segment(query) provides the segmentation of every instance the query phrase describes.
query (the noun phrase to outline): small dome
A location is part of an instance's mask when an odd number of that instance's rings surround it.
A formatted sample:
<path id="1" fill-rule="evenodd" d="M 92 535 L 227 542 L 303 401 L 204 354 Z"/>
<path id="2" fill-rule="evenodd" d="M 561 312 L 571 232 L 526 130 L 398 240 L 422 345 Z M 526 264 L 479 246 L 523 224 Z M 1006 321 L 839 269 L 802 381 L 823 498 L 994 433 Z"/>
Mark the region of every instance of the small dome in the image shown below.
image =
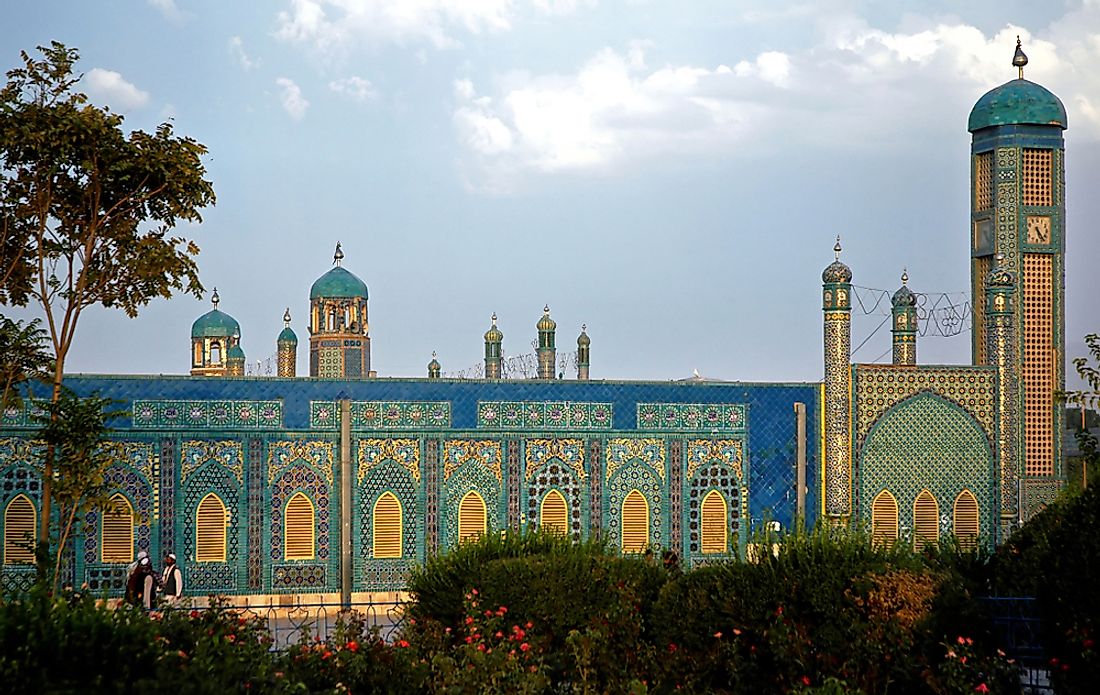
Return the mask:
<path id="1" fill-rule="evenodd" d="M 504 336 L 497 326 L 497 317 L 495 313 L 491 316 L 492 324 L 488 331 L 485 333 L 484 338 L 485 342 L 490 343 L 498 343 L 502 342 Z"/>
<path id="2" fill-rule="evenodd" d="M 237 360 L 244 361 L 246 358 L 243 350 L 238 343 L 229 348 L 226 354 L 226 360 Z"/>
<path id="3" fill-rule="evenodd" d="M 240 336 L 240 324 L 231 316 L 217 309 L 214 309 L 199 317 L 192 325 L 192 338 L 220 337 Z"/>
<path id="4" fill-rule="evenodd" d="M 547 304 L 544 308 L 544 313 L 542 317 L 538 322 L 536 326 L 538 331 L 543 332 L 550 332 L 556 330 L 556 323 L 550 317 L 550 311 Z"/>
<path id="5" fill-rule="evenodd" d="M 1067 129 L 1067 114 L 1063 104 L 1055 95 L 1045 88 L 1033 82 L 1020 78 L 1006 83 L 988 92 L 979 99 L 971 111 L 968 121 L 968 131 L 974 132 L 987 127 L 1020 124 L 1055 125 L 1063 129 Z"/>
<path id="6" fill-rule="evenodd" d="M 916 296 L 907 286 L 908 277 L 907 272 L 903 271 L 902 278 L 902 285 L 894 294 L 892 298 L 892 304 L 894 308 L 898 308 L 915 306 L 916 302 Z"/>
<path id="7" fill-rule="evenodd" d="M 328 271 L 313 283 L 310 293 L 310 300 L 322 297 L 331 298 L 368 298 L 368 289 L 365 283 L 355 275 L 342 267 L 338 266 Z"/>
<path id="8" fill-rule="evenodd" d="M 582 323 L 582 330 L 579 336 L 578 335 L 577 343 L 579 347 L 586 347 L 590 346 L 591 341 L 589 337 L 586 332 L 586 326 Z"/>
<path id="9" fill-rule="evenodd" d="M 834 247 L 835 259 L 822 273 L 822 281 L 826 283 L 847 283 L 851 281 L 852 277 L 852 272 L 848 266 L 839 260 L 842 249 L 840 242 L 840 237 L 838 236 Z"/>
<path id="10" fill-rule="evenodd" d="M 285 327 L 278 336 L 277 341 L 279 343 L 288 343 L 297 344 L 298 340 L 294 331 L 289 327 Z"/>
<path id="11" fill-rule="evenodd" d="M 437 372 L 441 369 L 441 365 L 436 358 L 435 353 L 433 353 L 433 359 L 429 362 L 428 367 L 429 371 L 433 372 Z"/>

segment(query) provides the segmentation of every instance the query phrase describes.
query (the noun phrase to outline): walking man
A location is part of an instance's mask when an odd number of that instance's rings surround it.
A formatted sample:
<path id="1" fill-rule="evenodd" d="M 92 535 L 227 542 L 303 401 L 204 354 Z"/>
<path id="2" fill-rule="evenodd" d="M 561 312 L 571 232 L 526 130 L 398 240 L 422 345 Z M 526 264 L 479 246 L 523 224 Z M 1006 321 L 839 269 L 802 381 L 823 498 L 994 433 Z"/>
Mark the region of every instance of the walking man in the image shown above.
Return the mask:
<path id="1" fill-rule="evenodd" d="M 183 595 L 183 581 L 182 572 L 176 561 L 176 557 L 174 553 L 168 553 L 165 559 L 165 565 L 161 581 L 162 592 L 165 603 L 170 607 L 175 605 Z"/>

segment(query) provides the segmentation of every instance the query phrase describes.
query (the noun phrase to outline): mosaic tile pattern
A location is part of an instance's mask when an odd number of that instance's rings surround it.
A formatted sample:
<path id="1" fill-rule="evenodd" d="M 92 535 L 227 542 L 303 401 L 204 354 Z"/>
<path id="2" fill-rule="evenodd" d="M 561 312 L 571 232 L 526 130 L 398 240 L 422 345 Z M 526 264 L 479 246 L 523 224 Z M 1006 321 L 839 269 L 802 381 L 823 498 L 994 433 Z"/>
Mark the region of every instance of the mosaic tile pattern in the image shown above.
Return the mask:
<path id="1" fill-rule="evenodd" d="M 132 406 L 132 427 L 139 430 L 196 429 L 279 429 L 283 427 L 283 403 L 277 400 L 255 401 L 157 400 L 134 400 Z"/>
<path id="2" fill-rule="evenodd" d="M 402 467 L 413 479 L 418 486 L 421 480 L 420 459 L 420 440 L 408 438 L 404 439 L 359 439 L 357 461 L 357 480 L 361 485 L 373 467 L 384 461 L 393 461 Z"/>
<path id="3" fill-rule="evenodd" d="M 485 440 L 449 440 L 444 442 L 443 453 L 444 481 L 448 480 L 459 468 L 471 461 L 483 466 L 493 473 L 499 483 L 503 481 L 503 452 L 500 441 Z"/>
<path id="4" fill-rule="evenodd" d="M 222 591 L 227 587 L 237 587 L 237 570 L 240 557 L 241 515 L 237 512 L 242 506 L 243 481 L 234 473 L 234 468 L 243 466 L 243 451 L 238 442 L 233 442 L 239 446 L 225 449 L 235 452 L 238 458 L 229 465 L 216 458 L 209 458 L 198 468 L 192 471 L 186 483 L 181 484 L 183 493 L 181 526 L 184 556 L 187 561 L 181 563 L 185 576 L 185 587 L 197 594 Z M 196 534 L 195 523 L 199 502 L 210 493 L 216 494 L 229 512 L 226 530 L 226 562 L 196 562 Z"/>
<path id="5" fill-rule="evenodd" d="M 743 467 L 743 442 L 738 439 L 718 439 L 714 440 L 694 439 L 687 442 L 687 456 L 686 479 L 692 479 L 700 466 L 709 465 L 713 462 L 717 462 L 731 469 L 740 482 L 745 478 Z"/>
<path id="6" fill-rule="evenodd" d="M 447 429 L 451 427 L 451 403 L 447 401 L 352 401 L 350 405 L 351 427 L 352 431 L 381 430 Z M 338 401 L 310 401 L 310 429 L 339 430 L 340 414 Z"/>
<path id="7" fill-rule="evenodd" d="M 637 490 L 646 498 L 649 508 L 649 546 L 656 548 L 667 546 L 665 531 L 665 500 L 664 471 L 659 471 L 647 462 L 657 460 L 650 454 L 628 459 L 611 470 L 613 452 L 610 442 L 605 457 L 608 472 L 605 489 L 606 507 L 604 524 L 609 542 L 615 547 L 622 548 L 621 518 L 623 501 L 632 490 Z M 664 456 L 663 440 L 657 440 L 661 449 L 660 459 L 663 466 Z"/>
<path id="8" fill-rule="evenodd" d="M 295 589 L 312 592 L 323 591 L 326 587 L 326 566 L 318 564 L 295 564 L 293 565 L 273 565 L 272 570 L 272 588 L 277 589 Z"/>
<path id="9" fill-rule="evenodd" d="M 539 527 L 541 506 L 544 497 L 552 490 L 557 490 L 565 499 L 571 538 L 581 540 L 585 534 L 584 513 L 586 509 L 586 504 L 584 479 L 577 476 L 573 468 L 560 459 L 550 458 L 534 471 L 528 470 L 525 482 L 525 520 L 527 529 Z"/>
<path id="10" fill-rule="evenodd" d="M 611 403 L 552 401 L 479 401 L 477 405 L 477 428 L 504 431 L 540 430 L 545 431 L 565 431 L 610 430 L 613 422 L 613 408 Z"/>
<path id="11" fill-rule="evenodd" d="M 134 528 L 135 552 L 144 551 L 156 558 L 158 549 L 153 547 L 154 496 L 158 470 L 158 453 L 152 443 L 130 442 L 111 442 L 118 462 L 109 467 L 104 477 L 108 495 L 123 493 L 132 506 L 137 522 Z M 84 581 L 91 581 L 93 572 L 105 568 L 115 568 L 115 565 L 103 565 L 99 560 L 100 513 L 96 510 L 89 510 L 83 518 L 89 532 L 84 535 L 83 553 Z M 106 588 L 112 592 L 118 592 L 124 588 L 119 581 L 119 576 L 123 582 L 125 577 L 112 572 L 105 574 L 99 572 Z M 108 575 L 115 578 L 108 581 Z"/>
<path id="12" fill-rule="evenodd" d="M 273 482 L 284 470 L 298 462 L 302 462 L 315 469 L 327 483 L 331 484 L 333 480 L 333 443 L 325 441 L 295 441 L 272 441 L 268 447 L 268 483 Z"/>
<path id="13" fill-rule="evenodd" d="M 857 411 L 856 438 L 860 442 L 879 418 L 896 404 L 920 392 L 936 393 L 955 403 L 972 415 L 980 424 L 991 442 L 994 429 L 994 370 L 987 368 L 963 367 L 925 367 L 897 369 L 889 365 L 859 365 L 856 372 L 855 394 Z"/>
<path id="14" fill-rule="evenodd" d="M 181 449 L 180 479 L 183 484 L 192 473 L 207 463 L 213 461 L 224 467 L 235 476 L 238 484 L 243 483 L 244 477 L 244 464 L 243 447 L 241 441 L 227 440 L 217 441 L 187 440 L 182 443 Z"/>
<path id="15" fill-rule="evenodd" d="M 21 407 L 11 406 L 0 411 L 0 428 L 13 428 L 40 427 L 39 420 L 44 414 L 44 411 L 29 402 L 25 401 Z"/>
<path id="16" fill-rule="evenodd" d="M 552 459 L 560 460 L 570 467 L 577 478 L 583 481 L 586 477 L 584 458 L 584 445 L 582 439 L 544 439 L 540 438 L 525 440 L 525 479 L 529 480 L 542 465 Z"/>
<path id="17" fill-rule="evenodd" d="M 160 530 L 160 547 L 164 549 L 176 549 L 176 524 L 172 522 L 176 519 L 176 479 L 179 473 L 177 462 L 177 440 L 169 438 L 160 440 L 159 515 L 163 521 L 159 524 Z"/>
<path id="18" fill-rule="evenodd" d="M 521 464 L 520 443 L 517 439 L 508 439 L 505 448 L 506 461 L 505 465 L 507 473 L 507 495 L 508 501 L 507 524 L 508 528 L 516 531 L 520 530 L 521 523 L 520 510 L 520 482 L 522 478 L 520 471 Z"/>
<path id="19" fill-rule="evenodd" d="M 421 495 L 418 440 L 360 440 L 358 456 L 360 462 L 358 483 L 356 491 L 358 515 L 352 537 L 361 539 L 358 545 L 359 560 L 356 564 L 356 583 L 360 591 L 395 591 L 404 587 L 411 566 L 424 557 L 424 517 L 416 512 L 421 506 Z M 402 558 L 373 558 L 373 511 L 378 499 L 387 492 L 394 494 L 400 503 L 402 512 Z M 408 449 L 411 445 L 416 450 L 414 457 Z M 365 460 L 370 460 L 370 465 L 364 466 Z"/>
<path id="20" fill-rule="evenodd" d="M 444 482 L 441 496 L 442 516 L 440 549 L 455 547 L 458 541 L 458 511 L 461 500 L 469 491 L 476 491 L 485 501 L 487 513 L 487 533 L 498 533 L 506 522 L 506 515 L 501 512 L 506 509 L 505 488 L 501 480 L 499 468 L 490 467 L 483 459 L 475 456 L 467 458 Z"/>
<path id="21" fill-rule="evenodd" d="M 265 575 L 264 568 L 264 484 L 266 480 L 264 460 L 264 441 L 257 438 L 248 441 L 248 467 L 247 488 L 248 492 L 247 563 L 247 587 L 252 590 L 262 589 Z"/>
<path id="22" fill-rule="evenodd" d="M 671 548 L 681 559 L 684 553 L 683 530 L 684 502 L 683 498 L 684 480 L 684 441 L 678 438 L 669 441 L 669 520 L 670 524 L 669 533 Z"/>
<path id="23" fill-rule="evenodd" d="M 588 459 L 590 467 L 589 484 L 590 515 L 589 524 L 589 535 L 595 537 L 599 537 L 603 527 L 603 510 L 599 502 L 603 497 L 602 454 L 602 440 L 594 438 L 588 441 Z"/>
<path id="24" fill-rule="evenodd" d="M 665 462 L 665 441 L 660 438 L 612 438 L 607 441 L 606 467 L 605 474 L 609 481 L 618 469 L 634 460 L 640 461 L 657 472 L 661 480 L 667 479 L 667 472 Z"/>
<path id="25" fill-rule="evenodd" d="M 1057 498 L 1064 484 L 1063 480 L 1053 479 L 1024 479 L 1022 483 L 1024 490 L 1024 518 L 1025 522 L 1054 502 Z"/>
<path id="26" fill-rule="evenodd" d="M 644 431 L 687 431 L 744 432 L 746 427 L 746 408 L 744 404 L 688 404 L 666 403 L 638 403 L 637 408 L 637 429 Z"/>

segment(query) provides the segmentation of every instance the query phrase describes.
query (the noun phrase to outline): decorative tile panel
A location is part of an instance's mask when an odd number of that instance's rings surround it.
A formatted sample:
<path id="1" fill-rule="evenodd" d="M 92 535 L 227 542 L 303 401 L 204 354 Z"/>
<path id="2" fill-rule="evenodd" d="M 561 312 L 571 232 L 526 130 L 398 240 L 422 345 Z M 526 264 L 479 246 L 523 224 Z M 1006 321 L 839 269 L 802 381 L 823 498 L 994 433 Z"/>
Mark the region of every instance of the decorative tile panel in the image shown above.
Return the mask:
<path id="1" fill-rule="evenodd" d="M 440 429 L 451 428 L 451 403 L 447 401 L 352 401 L 350 405 L 351 427 L 352 431 L 377 430 L 399 430 Z M 310 429 L 337 430 L 340 425 L 340 409 L 338 401 L 310 401 Z"/>
<path id="2" fill-rule="evenodd" d="M 301 589 L 309 591 L 320 591 L 326 588 L 326 566 L 318 564 L 295 564 L 293 565 L 273 565 L 272 570 L 272 588 L 277 589 Z"/>
<path id="3" fill-rule="evenodd" d="M 212 441 L 190 440 L 182 443 L 180 477 L 181 483 L 186 482 L 189 476 L 200 467 L 209 461 L 215 461 L 234 475 L 239 483 L 243 483 L 243 447 L 241 441 Z"/>
<path id="4" fill-rule="evenodd" d="M 477 428 L 505 431 L 529 430 L 542 431 L 570 431 L 611 430 L 614 412 L 611 403 L 554 401 L 478 401 Z"/>
<path id="5" fill-rule="evenodd" d="M 687 404 L 665 403 L 638 403 L 637 408 L 637 429 L 644 431 L 689 431 L 744 432 L 746 427 L 745 404 Z"/>
<path id="6" fill-rule="evenodd" d="M 579 439 L 531 439 L 526 441 L 525 478 L 529 480 L 542 465 L 551 459 L 557 458 L 570 467 L 579 480 L 584 480 L 586 476 L 584 465 L 584 450 L 583 441 Z"/>
<path id="7" fill-rule="evenodd" d="M 614 438 L 607 441 L 606 467 L 605 476 L 609 481 L 619 468 L 634 460 L 638 460 L 657 471 L 662 480 L 667 480 L 664 440 L 660 438 Z"/>
<path id="8" fill-rule="evenodd" d="M 45 411 L 30 402 L 25 400 L 21 407 L 15 406 L 11 406 L 0 411 L 0 428 L 15 428 L 36 427 L 40 427 L 39 418 L 43 416 Z"/>
<path id="9" fill-rule="evenodd" d="M 278 400 L 249 401 L 225 400 L 218 401 L 186 400 L 134 400 L 132 407 L 132 425 L 134 429 L 144 430 L 193 429 L 281 429 L 283 425 L 283 402 Z"/>
<path id="10" fill-rule="evenodd" d="M 743 452 L 743 441 L 733 439 L 711 440 L 696 439 L 687 442 L 687 458 L 686 479 L 690 480 L 701 465 L 708 465 L 712 462 L 718 462 L 730 468 L 740 481 L 745 479 L 742 462 Z"/>
<path id="11" fill-rule="evenodd" d="M 503 478 L 502 468 L 503 460 L 503 452 L 501 442 L 488 440 L 451 440 L 444 442 L 443 454 L 444 476 L 444 481 L 448 480 L 457 470 L 468 462 L 473 461 L 491 471 L 498 482 L 502 482 Z"/>
<path id="12" fill-rule="evenodd" d="M 857 441 L 861 441 L 881 415 L 898 403 L 920 392 L 936 393 L 955 403 L 971 414 L 980 423 L 991 443 L 994 429 L 994 370 L 987 367 L 936 367 L 900 368 L 887 365 L 859 365 L 856 374 L 855 396 L 857 413 L 856 432 Z"/>
<path id="13" fill-rule="evenodd" d="M 419 439 L 364 439 L 359 441 L 357 481 L 361 484 L 371 468 L 384 461 L 389 460 L 393 461 L 409 472 L 418 486 L 421 480 L 420 459 L 420 444 Z"/>
<path id="14" fill-rule="evenodd" d="M 279 441 L 270 443 L 268 453 L 268 483 L 273 482 L 284 470 L 297 462 L 301 461 L 317 469 L 330 485 L 333 480 L 333 443 L 324 441 Z"/>

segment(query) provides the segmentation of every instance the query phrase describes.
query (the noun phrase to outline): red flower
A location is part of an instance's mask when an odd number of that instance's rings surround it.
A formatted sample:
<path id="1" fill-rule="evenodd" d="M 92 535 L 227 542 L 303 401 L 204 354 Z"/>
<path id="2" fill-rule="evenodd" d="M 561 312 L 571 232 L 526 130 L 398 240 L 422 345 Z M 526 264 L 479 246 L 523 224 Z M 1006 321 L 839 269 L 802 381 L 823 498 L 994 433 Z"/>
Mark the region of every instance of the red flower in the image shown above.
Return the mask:
<path id="1" fill-rule="evenodd" d="M 528 621 L 525 625 L 525 626 L 527 629 L 531 629 L 533 626 L 532 622 Z"/>
<path id="2" fill-rule="evenodd" d="M 811 686 L 811 680 L 808 675 L 804 675 L 801 680 L 804 686 Z"/>
<path id="3" fill-rule="evenodd" d="M 981 693 L 988 693 L 990 689 L 984 682 L 975 687 L 975 691 Z"/>
<path id="4" fill-rule="evenodd" d="M 1085 639 L 1082 644 L 1083 648 L 1086 649 L 1091 649 L 1094 645 L 1094 641 L 1091 639 Z"/>
<path id="5" fill-rule="evenodd" d="M 530 645 L 526 642 L 525 642 L 520 645 L 520 650 L 524 652 L 526 652 L 530 649 Z"/>
<path id="6" fill-rule="evenodd" d="M 322 660 L 327 659 L 331 657 L 332 656 L 332 652 L 328 650 L 325 650 L 322 655 Z"/>
<path id="7" fill-rule="evenodd" d="M 476 596 L 477 594 L 478 596 L 478 591 L 475 587 L 475 589 L 472 589 L 471 593 Z"/>
<path id="8" fill-rule="evenodd" d="M 472 636 L 468 636 L 465 638 L 465 642 L 468 644 L 472 643 L 473 642 L 473 638 Z"/>
<path id="9" fill-rule="evenodd" d="M 230 642 L 231 643 L 235 642 L 235 635 L 233 634 L 230 634 L 226 635 L 226 641 Z"/>
<path id="10" fill-rule="evenodd" d="M 474 621 L 473 617 L 469 616 L 465 618 L 465 624 L 467 625 L 471 625 Z"/>
<path id="11" fill-rule="evenodd" d="M 959 645 L 963 645 L 966 643 L 966 639 L 964 637 L 960 636 L 958 637 L 957 638 L 957 642 Z"/>
<path id="12" fill-rule="evenodd" d="M 347 643 L 346 646 L 347 649 L 353 652 L 357 652 L 359 648 L 357 641 L 352 640 Z"/>
<path id="13" fill-rule="evenodd" d="M 200 617 L 201 613 L 197 610 L 191 610 L 189 614 L 189 617 L 193 619 Z"/>
<path id="14" fill-rule="evenodd" d="M 498 630 L 494 635 L 495 638 L 500 639 L 503 637 L 503 633 L 502 632 Z"/>
<path id="15" fill-rule="evenodd" d="M 668 648 L 669 653 L 675 653 L 677 649 L 677 646 L 673 643 L 669 643 Z"/>
<path id="16" fill-rule="evenodd" d="M 486 648 L 485 644 L 483 643 L 479 643 L 477 647 L 478 651 L 483 652 L 485 652 Z"/>
<path id="17" fill-rule="evenodd" d="M 720 639 L 723 635 L 724 634 L 720 631 L 719 631 L 715 633 L 714 632 L 714 637 Z"/>

